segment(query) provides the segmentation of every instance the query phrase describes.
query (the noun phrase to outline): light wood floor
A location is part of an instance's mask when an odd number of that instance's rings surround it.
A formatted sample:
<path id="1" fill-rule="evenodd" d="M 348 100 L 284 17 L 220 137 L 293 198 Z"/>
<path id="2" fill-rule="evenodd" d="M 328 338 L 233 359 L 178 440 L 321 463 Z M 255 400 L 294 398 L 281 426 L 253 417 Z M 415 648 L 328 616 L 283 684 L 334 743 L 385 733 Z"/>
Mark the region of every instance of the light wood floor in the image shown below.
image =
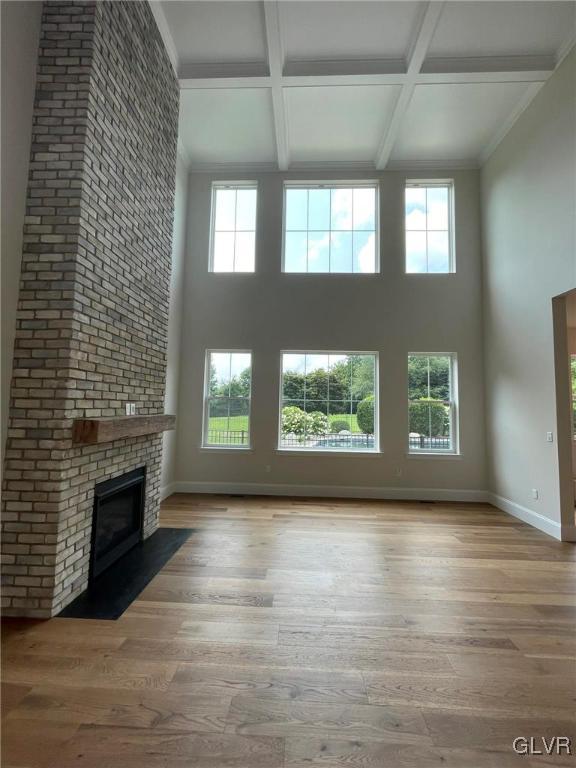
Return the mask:
<path id="1" fill-rule="evenodd" d="M 511 746 L 514 737 L 571 736 L 576 749 L 576 649 L 575 546 L 555 541 L 486 505 L 401 503 L 372 501 L 284 499 L 176 495 L 163 504 L 162 525 L 196 528 L 196 533 L 117 622 L 57 619 L 46 622 L 7 624 L 3 644 L 3 768 L 351 768 L 506 768 L 512 766 L 574 765 L 575 757 L 514 757 Z"/>

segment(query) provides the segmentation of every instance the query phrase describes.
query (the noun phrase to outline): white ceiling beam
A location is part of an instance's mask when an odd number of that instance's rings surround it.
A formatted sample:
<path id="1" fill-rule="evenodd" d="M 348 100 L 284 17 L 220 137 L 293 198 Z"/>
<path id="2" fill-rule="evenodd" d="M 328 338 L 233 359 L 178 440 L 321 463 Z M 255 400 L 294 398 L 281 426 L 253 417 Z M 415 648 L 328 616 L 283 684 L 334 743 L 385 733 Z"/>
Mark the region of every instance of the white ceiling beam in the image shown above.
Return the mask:
<path id="1" fill-rule="evenodd" d="M 300 75 L 285 75 L 282 79 L 282 87 L 316 87 L 347 86 L 386 85 L 403 85 L 406 78 L 406 74 L 344 74 L 332 75 L 326 74 L 322 75 L 316 74 L 307 75 L 304 74 Z"/>
<path id="2" fill-rule="evenodd" d="M 166 49 L 176 76 L 178 76 L 178 56 L 177 52 L 162 5 L 160 0 L 149 0 L 150 7 Z"/>
<path id="3" fill-rule="evenodd" d="M 414 84 L 461 84 L 519 82 L 545 82 L 554 71 L 546 69 L 542 70 L 482 71 L 477 72 L 459 71 L 447 73 L 420 73 L 413 78 Z M 342 74 L 302 74 L 296 75 L 284 75 L 281 79 L 281 87 L 307 87 L 405 85 L 408 74 L 360 74 L 356 73 Z M 180 88 L 185 89 L 210 89 L 273 88 L 273 79 L 269 76 L 251 76 L 234 74 L 234 76 L 187 76 L 183 74 L 180 78 Z M 229 72 L 235 72 L 235 65 L 228 67 Z"/>
<path id="4" fill-rule="evenodd" d="M 411 100 L 416 83 L 416 78 L 420 71 L 430 44 L 444 5 L 444 2 L 429 2 L 423 14 L 422 19 L 409 54 L 407 70 L 402 90 L 397 100 L 392 117 L 377 152 L 375 163 L 377 169 L 381 170 L 385 168 L 389 160 L 401 127 L 402 122 Z"/>
<path id="5" fill-rule="evenodd" d="M 278 3 L 274 0 L 264 0 L 264 16 L 268 61 L 271 83 L 271 91 L 275 134 L 278 166 L 280 170 L 286 170 L 289 166 L 289 153 L 287 120 L 282 87 L 282 77 L 284 61 L 284 56 L 280 30 Z"/>

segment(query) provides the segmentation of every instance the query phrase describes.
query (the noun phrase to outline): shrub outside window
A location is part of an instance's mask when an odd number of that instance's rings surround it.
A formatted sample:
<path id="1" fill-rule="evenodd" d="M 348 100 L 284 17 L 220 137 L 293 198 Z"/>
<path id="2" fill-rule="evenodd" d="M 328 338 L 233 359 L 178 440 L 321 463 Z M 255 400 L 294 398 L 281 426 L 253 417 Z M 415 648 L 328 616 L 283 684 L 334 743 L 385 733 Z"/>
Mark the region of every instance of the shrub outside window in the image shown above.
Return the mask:
<path id="1" fill-rule="evenodd" d="M 204 432 L 203 445 L 207 447 L 219 447 L 246 448 L 250 446 L 251 361 L 251 353 L 247 351 L 208 351 L 206 357 Z"/>
<path id="2" fill-rule="evenodd" d="M 406 272 L 412 274 L 450 273 L 454 271 L 453 224 L 453 182 L 423 182 L 414 181 L 406 183 L 405 194 L 405 234 Z"/>
<path id="3" fill-rule="evenodd" d="M 287 273 L 376 273 L 378 266 L 378 202 L 377 185 L 372 183 L 348 182 L 340 184 L 286 184 L 284 198 L 284 240 L 283 271 Z"/>
<path id="4" fill-rule="evenodd" d="M 409 452 L 414 453 L 454 453 L 457 449 L 457 428 L 455 386 L 455 356 L 451 354 L 409 354 L 408 359 L 409 440 Z"/>
<path id="5" fill-rule="evenodd" d="M 377 431 L 378 418 L 377 395 L 377 354 L 364 352 L 283 352 L 282 357 L 280 426 L 279 448 L 286 449 L 332 451 L 374 451 L 378 450 Z"/>

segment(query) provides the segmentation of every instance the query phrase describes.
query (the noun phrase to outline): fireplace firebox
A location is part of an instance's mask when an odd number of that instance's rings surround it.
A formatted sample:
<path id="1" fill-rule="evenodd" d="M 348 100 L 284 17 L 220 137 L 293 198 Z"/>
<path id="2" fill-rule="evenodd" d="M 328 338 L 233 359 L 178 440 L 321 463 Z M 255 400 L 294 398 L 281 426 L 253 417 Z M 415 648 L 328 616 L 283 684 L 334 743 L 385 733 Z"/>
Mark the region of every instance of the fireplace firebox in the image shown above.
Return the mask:
<path id="1" fill-rule="evenodd" d="M 122 556 L 142 540 L 145 491 L 146 468 L 142 467 L 99 484 L 95 486 L 89 582 L 94 580 Z"/>

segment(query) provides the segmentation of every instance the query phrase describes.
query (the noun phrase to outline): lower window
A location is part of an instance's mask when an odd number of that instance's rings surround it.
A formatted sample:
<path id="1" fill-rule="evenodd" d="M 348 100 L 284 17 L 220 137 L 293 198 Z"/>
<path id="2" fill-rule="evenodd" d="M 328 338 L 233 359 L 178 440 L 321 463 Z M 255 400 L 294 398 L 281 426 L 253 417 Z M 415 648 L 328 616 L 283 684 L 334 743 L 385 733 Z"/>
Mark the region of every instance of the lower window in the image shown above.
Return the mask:
<path id="1" fill-rule="evenodd" d="M 282 357 L 281 405 L 279 448 L 286 449 L 333 451 L 377 451 L 377 355 L 373 353 L 331 352 L 283 352 Z"/>
<path id="2" fill-rule="evenodd" d="M 455 356 L 450 354 L 409 354 L 408 359 L 409 432 L 409 449 L 410 453 L 427 452 L 439 452 L 450 453 L 456 451 Z"/>
<path id="3" fill-rule="evenodd" d="M 203 446 L 214 447 L 248 448 L 250 444 L 251 359 L 251 353 L 246 351 L 208 351 L 206 358 L 204 425 Z"/>

